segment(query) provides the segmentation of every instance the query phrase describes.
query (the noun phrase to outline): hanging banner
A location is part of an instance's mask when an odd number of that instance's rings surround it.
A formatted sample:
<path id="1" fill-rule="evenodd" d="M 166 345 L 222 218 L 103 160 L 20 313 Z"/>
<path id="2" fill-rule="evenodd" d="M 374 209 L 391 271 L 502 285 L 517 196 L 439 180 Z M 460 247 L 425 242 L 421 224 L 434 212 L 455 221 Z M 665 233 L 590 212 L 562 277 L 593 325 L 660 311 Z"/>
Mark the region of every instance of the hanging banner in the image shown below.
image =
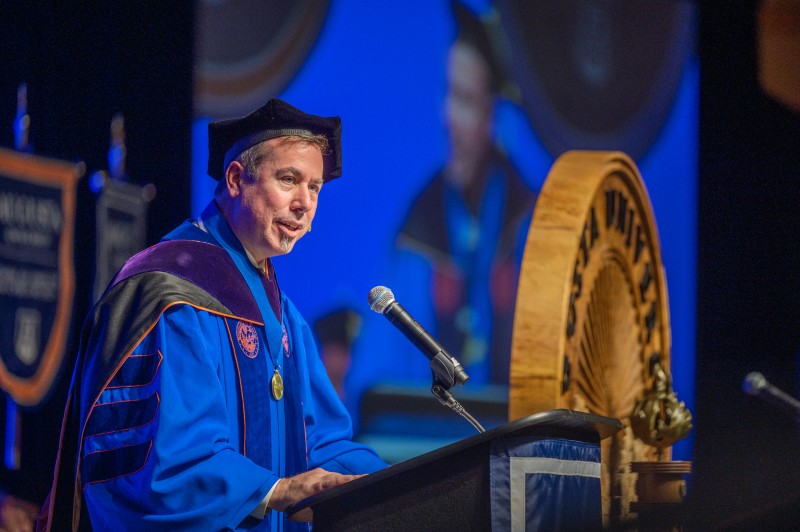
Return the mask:
<path id="1" fill-rule="evenodd" d="M 96 208 L 96 233 L 97 241 L 93 298 L 96 303 L 111 280 L 127 259 L 145 247 L 146 239 L 147 217 L 148 204 L 155 197 L 155 187 L 151 184 L 143 186 L 121 181 L 106 180 L 98 198 Z"/>
<path id="2" fill-rule="evenodd" d="M 23 154 L 0 148 L 0 316 L 0 386 L 18 405 L 35 406 L 47 395 L 62 363 L 70 326 L 75 285 L 73 253 L 77 182 L 84 172 L 84 165 Z"/>

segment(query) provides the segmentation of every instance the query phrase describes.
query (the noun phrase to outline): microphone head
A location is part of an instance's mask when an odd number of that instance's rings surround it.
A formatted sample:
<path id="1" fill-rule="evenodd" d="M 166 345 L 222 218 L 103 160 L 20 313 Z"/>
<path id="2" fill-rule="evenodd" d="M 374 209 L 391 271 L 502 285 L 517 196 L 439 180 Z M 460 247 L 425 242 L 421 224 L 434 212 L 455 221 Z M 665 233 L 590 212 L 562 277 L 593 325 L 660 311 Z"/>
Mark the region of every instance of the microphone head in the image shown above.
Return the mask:
<path id="1" fill-rule="evenodd" d="M 759 372 L 750 372 L 745 378 L 743 384 L 743 391 L 749 395 L 758 395 L 760 391 L 768 387 L 768 383 L 765 377 Z"/>
<path id="2" fill-rule="evenodd" d="M 389 288 L 382 286 L 375 286 L 369 293 L 368 298 L 368 302 L 372 310 L 378 313 L 383 313 L 386 308 L 395 301 L 394 295 Z"/>

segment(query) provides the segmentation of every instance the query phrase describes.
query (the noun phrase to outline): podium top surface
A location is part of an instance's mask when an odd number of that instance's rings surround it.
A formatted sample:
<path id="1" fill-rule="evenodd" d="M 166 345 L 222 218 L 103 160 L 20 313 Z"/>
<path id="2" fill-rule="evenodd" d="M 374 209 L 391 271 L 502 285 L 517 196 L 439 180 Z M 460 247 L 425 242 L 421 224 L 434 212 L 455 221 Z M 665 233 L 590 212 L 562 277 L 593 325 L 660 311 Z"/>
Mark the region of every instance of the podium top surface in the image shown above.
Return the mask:
<path id="1" fill-rule="evenodd" d="M 615 434 L 622 428 L 621 422 L 616 419 L 583 412 L 561 409 L 556 409 L 538 413 L 516 420 L 453 443 L 411 459 L 391 465 L 384 469 L 322 492 L 292 505 L 285 510 L 289 516 L 304 508 L 313 506 L 394 476 L 432 463 L 473 447 L 488 443 L 495 439 L 519 435 L 535 436 L 539 433 L 551 436 L 560 432 L 573 435 L 582 434 L 591 439 L 602 440 Z"/>

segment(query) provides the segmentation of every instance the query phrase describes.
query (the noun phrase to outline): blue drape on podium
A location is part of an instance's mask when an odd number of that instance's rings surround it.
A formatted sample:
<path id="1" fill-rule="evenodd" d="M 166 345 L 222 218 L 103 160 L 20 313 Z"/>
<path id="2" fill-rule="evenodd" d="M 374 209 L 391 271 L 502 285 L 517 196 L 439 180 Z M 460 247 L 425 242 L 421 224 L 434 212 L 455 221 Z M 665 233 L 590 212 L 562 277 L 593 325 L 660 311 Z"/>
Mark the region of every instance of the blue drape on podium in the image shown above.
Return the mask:
<path id="1" fill-rule="evenodd" d="M 552 530 L 593 530 L 602 528 L 600 480 L 600 445 L 557 438 L 531 440 L 524 438 L 512 438 L 497 440 L 492 444 L 490 466 L 492 531 Z"/>

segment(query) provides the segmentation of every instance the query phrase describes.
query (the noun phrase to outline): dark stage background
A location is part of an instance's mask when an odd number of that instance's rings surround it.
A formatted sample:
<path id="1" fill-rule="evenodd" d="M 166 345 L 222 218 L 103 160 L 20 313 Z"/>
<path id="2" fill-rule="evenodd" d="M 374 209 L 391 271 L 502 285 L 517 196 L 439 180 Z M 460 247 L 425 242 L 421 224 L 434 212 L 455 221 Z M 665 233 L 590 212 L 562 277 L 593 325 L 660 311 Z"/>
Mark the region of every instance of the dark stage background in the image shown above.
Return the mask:
<path id="1" fill-rule="evenodd" d="M 742 393 L 742 379 L 749 371 L 761 371 L 770 382 L 796 397 L 798 390 L 797 358 L 800 347 L 800 283 L 797 266 L 800 249 L 797 237 L 800 226 L 800 115 L 765 95 L 759 87 L 757 52 L 757 2 L 700 2 L 700 55 L 701 65 L 697 351 L 696 358 L 697 376 L 693 495 L 696 511 L 721 521 L 774 505 L 797 506 L 800 454 L 799 426 L 780 411 Z M 742 528 L 759 528 L 758 521 L 751 521 Z M 794 529 L 797 519 L 780 523 Z"/>
<path id="2" fill-rule="evenodd" d="M 28 84 L 28 111 L 31 118 L 30 141 L 36 154 L 54 158 L 85 161 L 87 173 L 79 182 L 75 240 L 76 293 L 65 366 L 49 398 L 36 408 L 21 410 L 22 424 L 21 471 L 0 468 L 2 485 L 13 493 L 41 504 L 49 490 L 62 415 L 69 384 L 72 361 L 78 346 L 79 328 L 89 308 L 94 272 L 95 238 L 95 197 L 89 187 L 89 176 L 95 171 L 108 169 L 107 156 L 111 118 L 117 113 L 123 113 L 127 132 L 127 170 L 132 183 L 156 183 L 158 194 L 151 205 L 148 223 L 148 242 L 152 243 L 188 216 L 190 203 L 189 193 L 192 107 L 193 8 L 191 2 L 164 3 L 115 3 L 99 2 L 54 4 L 47 2 L 2 2 L 0 16 L 0 146 L 14 148 L 13 128 L 18 83 Z M 3 428 L 6 411 L 3 407 Z"/>

